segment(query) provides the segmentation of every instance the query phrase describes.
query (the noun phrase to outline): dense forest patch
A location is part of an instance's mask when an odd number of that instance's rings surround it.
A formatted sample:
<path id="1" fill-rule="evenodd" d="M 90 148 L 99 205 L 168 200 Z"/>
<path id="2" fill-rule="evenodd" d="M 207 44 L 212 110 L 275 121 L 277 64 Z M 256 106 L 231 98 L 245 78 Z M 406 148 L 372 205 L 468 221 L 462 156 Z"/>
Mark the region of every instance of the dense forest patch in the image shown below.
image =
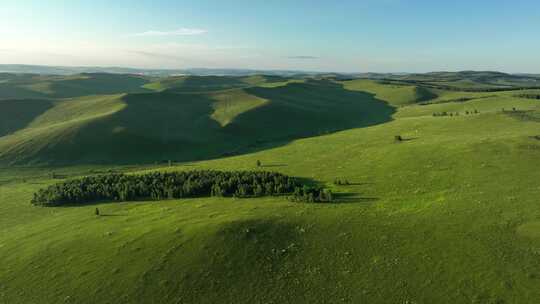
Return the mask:
<path id="1" fill-rule="evenodd" d="M 227 171 L 201 171 L 160 173 L 158 172 L 139 175 L 109 174 L 79 178 L 52 185 L 35 193 L 31 203 L 35 205 L 49 206 L 77 205 L 99 201 L 124 201 L 173 199 L 210 196 L 227 197 L 255 197 L 276 195 L 293 194 L 293 201 L 319 202 L 332 200 L 331 193 L 327 190 L 302 185 L 297 179 L 279 173 L 262 171 Z"/>

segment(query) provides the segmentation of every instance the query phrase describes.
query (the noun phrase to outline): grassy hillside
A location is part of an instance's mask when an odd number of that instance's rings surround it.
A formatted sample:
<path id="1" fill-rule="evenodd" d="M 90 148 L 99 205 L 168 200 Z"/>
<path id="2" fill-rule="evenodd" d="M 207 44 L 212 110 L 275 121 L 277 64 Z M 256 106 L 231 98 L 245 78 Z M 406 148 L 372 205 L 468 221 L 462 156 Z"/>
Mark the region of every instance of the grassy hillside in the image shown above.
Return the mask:
<path id="1" fill-rule="evenodd" d="M 423 87 L 400 84 L 385 84 L 377 81 L 360 79 L 361 80 L 344 81 L 343 83 L 345 88 L 350 90 L 363 91 L 374 94 L 378 98 L 386 101 L 390 104 L 396 106 L 402 106 L 431 100 L 437 97 L 433 92 Z"/>
<path id="2" fill-rule="evenodd" d="M 172 92 L 182 93 L 183 92 L 203 92 L 225 90 L 235 88 L 245 88 L 253 86 L 267 85 L 270 86 L 287 84 L 291 79 L 279 76 L 257 75 L 251 76 L 231 76 L 227 77 L 217 76 L 180 76 L 164 78 L 160 78 L 143 86 L 144 88 L 156 91 L 161 91 L 168 90 Z"/>
<path id="3" fill-rule="evenodd" d="M 156 93 L 99 96 L 62 100 L 55 103 L 54 107 L 35 117 L 28 127 L 10 135 L 0 138 L 0 163 L 6 164 L 45 163 L 151 163 L 170 160 L 181 161 L 218 157 L 227 154 L 244 152 L 246 148 L 255 149 L 262 146 L 283 144 L 293 139 L 350 128 L 370 125 L 388 121 L 393 111 L 391 107 L 373 98 L 371 94 L 346 90 L 338 83 L 313 81 L 309 83 L 294 83 L 276 87 L 255 87 L 229 90 L 216 93 L 188 93 L 178 94 L 171 91 Z M 32 116 L 32 112 L 24 115 Z"/>
<path id="4" fill-rule="evenodd" d="M 230 99 L 221 92 L 182 95 L 183 108 L 177 109 L 177 93 L 120 95 L 64 100 L 34 115 L 27 128 L 3 139 L 16 137 L 31 131 L 53 134 L 49 129 L 62 129 L 62 113 L 78 113 L 65 122 L 77 135 L 69 138 L 75 142 L 95 132 L 96 139 L 136 118 L 140 124 L 126 125 L 132 134 L 161 134 L 159 123 L 174 120 L 185 139 L 216 135 L 199 133 L 210 123 L 222 132 L 241 132 L 247 139 L 253 134 L 245 127 L 246 122 L 262 129 L 273 118 L 273 131 L 263 131 L 259 134 L 285 134 L 301 120 L 309 127 L 335 125 L 334 116 L 347 120 L 360 117 L 360 122 L 353 119 L 344 131 L 291 141 L 286 145 L 270 146 L 252 153 L 168 167 L 130 166 L 9 167 L 0 171 L 0 303 L 416 303 L 537 303 L 540 299 L 540 207 L 538 203 L 540 171 L 534 169 L 540 153 L 540 101 L 515 97 L 516 92 L 492 92 L 486 97 L 474 93 L 436 92 L 439 97 L 426 106 L 411 102 L 391 112 L 381 98 L 392 104 L 409 99 L 394 94 L 398 88 L 377 84 L 366 94 L 365 83 L 347 90 L 330 82 L 311 82 L 277 87 L 236 90 Z M 256 161 L 262 161 L 262 170 L 271 170 L 298 177 L 313 179 L 333 189 L 339 203 L 331 204 L 291 203 L 281 196 L 254 199 L 208 198 L 146 202 L 104 203 L 78 207 L 50 208 L 32 207 L 29 202 L 34 191 L 60 180 L 50 178 L 52 170 L 62 179 L 112 170 L 131 172 L 204 169 L 257 170 Z M 196 126 L 184 124 L 182 115 L 199 112 L 209 117 Z M 433 112 L 460 112 L 458 117 L 433 117 Z M 337 186 L 331 182 L 337 178 L 348 179 L 353 185 Z M 347 113 L 358 103 L 372 110 L 359 108 L 359 115 Z M 105 152 L 121 135 L 100 146 Z M 153 152 L 133 143 L 132 149 L 141 149 L 141 154 Z M 229 100 L 241 100 L 237 105 L 223 105 Z M 394 136 L 401 135 L 404 140 L 396 143 Z M 464 115 L 473 108 L 480 113 Z M 103 216 L 93 215 L 97 206 Z"/>
<path id="5" fill-rule="evenodd" d="M 144 92 L 147 91 L 141 87 L 149 81 L 143 77 L 132 75 L 110 74 L 83 74 L 67 76 L 44 76 L 29 74 L 10 74 L 4 73 L 0 78 L 0 99 L 57 98 L 69 98 L 90 95 Z"/>

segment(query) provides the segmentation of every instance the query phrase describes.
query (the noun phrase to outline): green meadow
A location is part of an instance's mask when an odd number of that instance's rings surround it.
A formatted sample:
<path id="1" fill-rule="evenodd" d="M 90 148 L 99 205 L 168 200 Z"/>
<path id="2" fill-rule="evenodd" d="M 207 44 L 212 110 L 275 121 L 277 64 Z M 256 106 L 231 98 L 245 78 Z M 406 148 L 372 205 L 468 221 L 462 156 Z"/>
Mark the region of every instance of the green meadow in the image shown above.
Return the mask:
<path id="1" fill-rule="evenodd" d="M 420 79 L 418 83 L 364 79 L 347 80 L 253 76 L 247 77 L 179 77 L 153 79 L 135 76 L 85 75 L 53 80 L 14 75 L 0 77 L 0 113 L 0 303 L 540 303 L 540 101 L 519 94 L 540 94 L 540 90 L 464 91 L 430 87 Z M 336 200 L 331 203 L 296 203 L 280 195 L 257 198 L 195 198 L 176 200 L 98 203 L 69 207 L 37 207 L 29 204 L 35 191 L 63 180 L 108 172 L 135 172 L 201 170 L 266 170 L 311 180 L 333 191 Z M 334 185 L 336 179 L 347 179 L 351 185 Z M 445 112 L 453 116 L 433 116 Z"/>

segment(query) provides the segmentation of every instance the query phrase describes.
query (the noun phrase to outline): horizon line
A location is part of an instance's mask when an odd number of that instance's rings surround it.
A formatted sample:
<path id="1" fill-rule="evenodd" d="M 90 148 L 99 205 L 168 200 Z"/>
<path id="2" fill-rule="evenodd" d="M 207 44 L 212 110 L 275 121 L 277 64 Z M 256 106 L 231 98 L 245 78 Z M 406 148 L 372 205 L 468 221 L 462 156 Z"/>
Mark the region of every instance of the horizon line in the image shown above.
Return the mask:
<path id="1" fill-rule="evenodd" d="M 423 72 L 407 72 L 403 71 L 399 72 L 379 72 L 367 71 L 363 72 L 359 71 L 352 72 L 336 71 L 312 70 L 265 68 L 248 68 L 216 67 L 197 67 L 175 68 L 163 68 L 159 67 L 151 68 L 143 68 L 131 66 L 99 65 L 57 65 L 37 64 L 15 63 L 0 63 L 0 66 L 12 66 L 35 67 L 58 68 L 74 69 L 79 68 L 87 69 L 91 68 L 108 69 L 127 69 L 145 71 L 178 71 L 201 70 L 229 70 L 233 71 L 272 72 L 292 72 L 316 74 L 334 73 L 337 74 L 347 74 L 351 75 L 356 74 L 417 74 L 440 73 L 451 73 L 474 72 L 481 72 L 502 73 L 512 75 L 528 75 L 540 75 L 540 72 L 506 72 L 499 70 L 466 70 L 457 69 L 455 70 L 431 70 Z M 10 72 L 1 72 L 5 74 Z"/>

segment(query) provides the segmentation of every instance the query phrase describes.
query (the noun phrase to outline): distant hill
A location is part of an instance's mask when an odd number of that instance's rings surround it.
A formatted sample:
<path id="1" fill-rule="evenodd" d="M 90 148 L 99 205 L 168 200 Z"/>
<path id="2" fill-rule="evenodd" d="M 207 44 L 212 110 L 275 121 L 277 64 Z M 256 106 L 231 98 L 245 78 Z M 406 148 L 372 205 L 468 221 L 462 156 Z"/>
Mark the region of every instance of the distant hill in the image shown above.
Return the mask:
<path id="1" fill-rule="evenodd" d="M 531 88 L 540 87 L 540 78 L 533 75 L 511 74 L 489 71 L 461 71 L 459 72 L 435 72 L 420 74 L 407 74 L 399 75 L 393 74 L 381 75 L 377 75 L 376 79 L 381 79 L 411 83 L 420 84 L 428 87 L 445 89 L 464 90 L 478 91 L 489 90 L 500 90 L 520 88 Z"/>
<path id="2" fill-rule="evenodd" d="M 88 163 L 150 163 L 170 160 L 185 161 L 218 157 L 285 143 L 293 139 L 381 123 L 390 120 L 394 109 L 369 93 L 347 90 L 341 84 L 330 81 L 284 82 L 274 82 L 283 79 L 263 77 L 234 78 L 198 77 L 174 81 L 159 92 L 87 96 L 55 100 L 0 99 L 0 120 L 8 122 L 0 130 L 0 164 L 12 164 L 46 163 L 53 164 Z M 64 93 L 53 90 L 54 95 L 71 95 L 72 86 L 64 86 Z M 249 81 L 262 84 L 248 86 Z M 130 85 L 133 80 L 128 77 L 125 81 Z M 181 87 L 182 83 L 188 83 L 187 87 Z"/>
<path id="3" fill-rule="evenodd" d="M 143 76 L 133 75 L 127 75 L 104 73 L 85 73 L 74 75 L 64 76 L 52 75 L 18 74 L 0 73 L 0 99 L 51 98 L 66 98 L 90 95 L 144 92 L 149 91 L 141 87 L 151 81 Z"/>
<path id="4" fill-rule="evenodd" d="M 0 64 L 0 73 L 27 74 L 54 75 L 71 75 L 85 73 L 102 73 L 125 74 L 135 74 L 151 76 L 174 76 L 183 75 L 206 76 L 247 76 L 260 74 L 286 76 L 291 76 L 302 75 L 306 76 L 322 74 L 318 72 L 287 70 L 262 70 L 240 69 L 222 69 L 200 68 L 174 69 L 146 69 L 119 67 L 78 67 L 56 66 L 25 65 L 17 64 Z"/>

